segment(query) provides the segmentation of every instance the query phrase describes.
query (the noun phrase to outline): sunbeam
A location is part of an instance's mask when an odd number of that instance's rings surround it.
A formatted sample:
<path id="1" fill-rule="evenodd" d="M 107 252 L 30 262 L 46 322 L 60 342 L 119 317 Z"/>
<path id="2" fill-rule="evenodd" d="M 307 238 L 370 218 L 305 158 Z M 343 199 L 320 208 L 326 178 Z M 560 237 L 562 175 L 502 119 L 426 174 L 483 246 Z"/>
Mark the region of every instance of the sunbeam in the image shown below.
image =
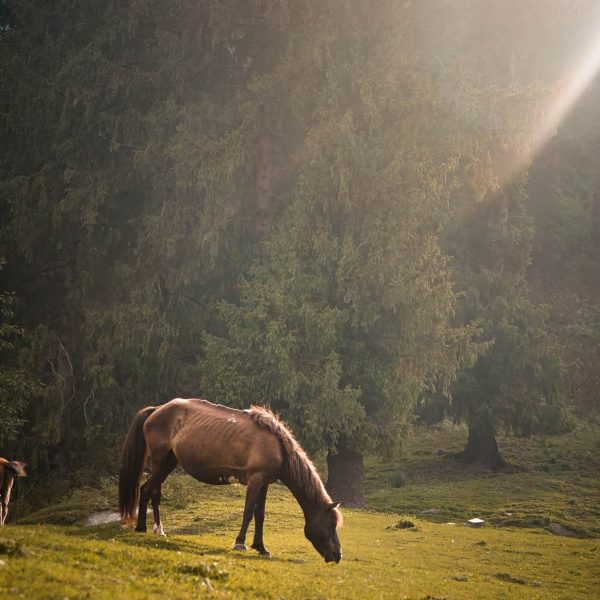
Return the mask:
<path id="1" fill-rule="evenodd" d="M 519 172 L 530 163 L 556 133 L 561 123 L 565 119 L 596 76 L 600 68 L 600 32 L 596 32 L 581 60 L 572 66 L 557 85 L 553 93 L 538 105 L 536 116 L 532 121 L 523 150 L 509 162 L 510 166 L 504 174 L 501 183 L 507 183 Z M 600 23 L 600 9 L 594 22 Z"/>

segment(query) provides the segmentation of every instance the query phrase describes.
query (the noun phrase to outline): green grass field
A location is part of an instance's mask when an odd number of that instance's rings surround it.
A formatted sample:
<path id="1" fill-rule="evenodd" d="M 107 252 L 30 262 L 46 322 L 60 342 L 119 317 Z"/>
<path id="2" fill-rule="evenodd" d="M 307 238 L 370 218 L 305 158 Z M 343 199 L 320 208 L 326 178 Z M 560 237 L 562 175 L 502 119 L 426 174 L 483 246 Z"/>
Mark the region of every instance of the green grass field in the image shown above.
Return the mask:
<path id="1" fill-rule="evenodd" d="M 252 551 L 241 553 L 230 550 L 239 526 L 245 489 L 241 486 L 212 487 L 200 485 L 182 474 L 174 474 L 164 486 L 163 517 L 167 538 L 133 532 L 114 523 L 92 527 L 82 526 L 81 520 L 95 510 L 114 508 L 115 481 L 107 479 L 99 490 L 81 489 L 63 502 L 0 529 L 0 598 L 129 598 L 195 598 L 204 596 L 235 598 L 412 598 L 416 599 L 505 598 L 600 598 L 600 439 L 597 428 L 581 426 L 572 436 L 527 440 L 499 440 L 507 458 L 525 468 L 522 472 L 496 475 L 465 468 L 442 454 L 460 448 L 466 434 L 463 429 L 446 426 L 416 431 L 406 442 L 406 458 L 391 465 L 368 462 L 368 511 L 344 510 L 345 523 L 340 535 L 345 557 L 339 565 L 325 564 L 303 535 L 303 517 L 291 494 L 281 484 L 270 487 L 264 541 L 275 557 L 264 560 Z M 576 530 L 578 538 L 555 536 L 546 529 L 552 521 Z M 481 530 L 464 526 L 465 518 L 482 517 L 487 523 Z M 415 527 L 402 529 L 394 527 L 401 521 L 411 521 Z"/>

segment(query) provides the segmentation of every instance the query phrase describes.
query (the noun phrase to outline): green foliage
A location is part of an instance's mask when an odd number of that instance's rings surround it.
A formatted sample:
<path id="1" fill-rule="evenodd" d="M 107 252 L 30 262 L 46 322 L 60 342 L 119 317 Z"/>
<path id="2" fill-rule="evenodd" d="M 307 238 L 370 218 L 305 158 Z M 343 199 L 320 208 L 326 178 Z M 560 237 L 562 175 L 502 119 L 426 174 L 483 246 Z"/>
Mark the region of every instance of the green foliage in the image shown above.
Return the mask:
<path id="1" fill-rule="evenodd" d="M 371 10 L 367 24 L 357 21 L 358 6 L 338 12 L 325 5 L 299 29 L 291 31 L 290 48 L 302 57 L 304 75 L 313 81 L 313 95 L 324 102 L 299 104 L 297 87 L 306 83 L 287 79 L 288 95 L 279 101 L 303 126 L 303 143 L 292 175 L 277 199 L 281 216 L 266 238 L 242 287 L 240 303 L 221 304 L 220 315 L 226 333 L 208 337 L 203 379 L 211 393 L 239 404 L 248 401 L 270 404 L 295 426 L 303 442 L 313 449 L 324 446 L 333 451 L 341 447 L 373 448 L 390 456 L 398 446 L 408 414 L 430 379 L 446 389 L 466 355 L 476 353 L 470 344 L 471 329 L 448 327 L 454 304 L 448 264 L 439 247 L 438 238 L 450 189 L 444 185 L 456 166 L 453 152 L 443 153 L 446 139 L 432 145 L 429 136 L 438 119 L 444 119 L 429 78 L 418 71 L 402 38 L 402 20 L 388 22 L 393 9 L 384 2 Z M 278 73 L 285 77 L 290 67 L 284 60 Z"/>
<path id="2" fill-rule="evenodd" d="M 461 291 L 457 317 L 468 322 L 475 320 L 480 324 L 482 337 L 491 341 L 491 348 L 478 359 L 474 366 L 461 374 L 453 391 L 453 414 L 476 426 L 477 422 L 503 426 L 514 433 L 527 436 L 540 431 L 557 433 L 569 428 L 570 420 L 566 406 L 565 375 L 560 346 L 547 327 L 548 315 L 545 307 L 533 304 L 527 297 L 525 275 L 529 262 L 532 234 L 531 221 L 526 212 L 524 194 L 518 188 L 513 188 L 512 197 L 503 196 L 491 198 L 472 212 L 448 240 L 457 258 L 457 285 Z"/>
<path id="3" fill-rule="evenodd" d="M 600 86 L 597 78 L 588 88 L 556 135 L 533 163 L 528 187 L 530 211 L 536 222 L 532 266 L 529 276 L 537 295 L 543 295 L 550 308 L 549 326 L 564 345 L 568 366 L 568 377 L 570 394 L 577 409 L 589 415 L 600 406 L 598 379 L 600 365 L 598 353 L 598 298 L 600 291 L 600 247 L 598 235 L 600 229 L 599 156 L 600 140 L 598 129 L 600 122 L 599 102 Z"/>
<path id="4" fill-rule="evenodd" d="M 63 2 L 56 11 L 13 0 L 2 5 L 13 18 L 0 37 L 2 57 L 3 102 L 0 197 L 3 218 L 0 247 L 11 259 L 5 278 L 18 293 L 25 308 L 21 319 L 34 338 L 27 368 L 47 384 L 32 409 L 27 448 L 33 463 L 77 462 L 83 448 L 117 447 L 131 410 L 141 404 L 159 403 L 177 394 L 198 394 L 197 360 L 203 331 L 210 325 L 216 299 L 228 297 L 254 238 L 248 221 L 253 212 L 254 160 L 259 96 L 247 86 L 255 67 L 247 53 L 256 51 L 252 36 L 262 36 L 261 28 L 255 29 L 244 3 L 118 3 Z"/>
<path id="5" fill-rule="evenodd" d="M 0 447 L 6 448 L 9 443 L 14 441 L 25 420 L 25 412 L 31 399 L 39 389 L 39 384 L 22 365 L 22 355 L 27 350 L 28 336 L 23 329 L 14 324 L 16 301 L 15 294 L 2 290 L 0 294 Z M 0 257 L 0 272 L 5 264 L 4 259 Z"/>
<path id="6" fill-rule="evenodd" d="M 564 421 L 558 352 L 543 313 L 528 302 L 523 283 L 534 237 L 534 264 L 549 272 L 587 263 L 573 280 L 594 272 L 593 212 L 594 141 L 573 143 L 573 155 L 582 165 L 556 180 L 545 177 L 564 149 L 563 140 L 531 179 L 529 214 L 520 191 L 509 191 L 507 228 L 489 192 L 501 192 L 516 157 L 526 157 L 529 122 L 562 67 L 564 42 L 586 21 L 586 3 L 529 1 L 516 24 L 503 2 L 366 3 L 361 0 L 325 2 L 157 1 L 94 2 L 69 0 L 41 7 L 24 0 L 8 0 L 0 4 L 0 214 L 0 253 L 8 258 L 4 289 L 16 291 L 21 308 L 3 334 L 12 340 L 3 369 L 6 437 L 19 436 L 19 450 L 38 473 L 87 463 L 91 469 L 112 465 L 130 414 L 141 405 L 159 404 L 174 396 L 201 396 L 232 405 L 269 404 L 287 418 L 310 449 L 348 445 L 392 455 L 418 399 L 433 397 L 444 405 L 458 373 L 494 345 L 488 357 L 462 379 L 478 377 L 478 401 L 485 395 L 494 416 L 518 433 L 550 428 Z M 579 360 L 590 346 L 583 336 L 570 338 Z M 546 61 L 548 46 L 555 46 L 556 61 Z M 457 395 L 456 410 L 468 411 Z M 30 390 L 26 380 L 44 382 Z M 4 296 L 3 311 L 14 301 Z"/>

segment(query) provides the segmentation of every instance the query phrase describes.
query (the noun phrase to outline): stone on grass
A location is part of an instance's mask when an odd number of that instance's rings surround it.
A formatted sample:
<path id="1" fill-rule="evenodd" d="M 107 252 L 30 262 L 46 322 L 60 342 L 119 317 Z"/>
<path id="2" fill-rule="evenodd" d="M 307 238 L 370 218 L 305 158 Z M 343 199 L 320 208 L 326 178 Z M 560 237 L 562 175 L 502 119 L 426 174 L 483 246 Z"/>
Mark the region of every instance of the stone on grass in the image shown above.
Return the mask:
<path id="1" fill-rule="evenodd" d="M 467 525 L 471 527 L 483 527 L 485 521 L 479 518 L 472 518 L 467 521 L 466 524 Z"/>
<path id="2" fill-rule="evenodd" d="M 558 523 L 550 523 L 548 526 L 548 530 L 552 533 L 556 535 L 564 536 L 569 537 L 579 537 L 578 533 Z"/>

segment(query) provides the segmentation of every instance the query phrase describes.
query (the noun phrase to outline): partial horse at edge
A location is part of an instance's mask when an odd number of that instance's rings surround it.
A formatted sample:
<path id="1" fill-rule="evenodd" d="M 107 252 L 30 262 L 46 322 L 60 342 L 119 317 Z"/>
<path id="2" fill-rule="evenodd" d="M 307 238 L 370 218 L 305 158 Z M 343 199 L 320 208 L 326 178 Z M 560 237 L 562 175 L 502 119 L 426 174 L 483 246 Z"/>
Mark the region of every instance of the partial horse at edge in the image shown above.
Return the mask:
<path id="1" fill-rule="evenodd" d="M 8 509 L 13 485 L 15 477 L 26 477 L 25 463 L 17 461 L 11 461 L 0 457 L 0 526 L 4 525 L 8 514 Z"/>

